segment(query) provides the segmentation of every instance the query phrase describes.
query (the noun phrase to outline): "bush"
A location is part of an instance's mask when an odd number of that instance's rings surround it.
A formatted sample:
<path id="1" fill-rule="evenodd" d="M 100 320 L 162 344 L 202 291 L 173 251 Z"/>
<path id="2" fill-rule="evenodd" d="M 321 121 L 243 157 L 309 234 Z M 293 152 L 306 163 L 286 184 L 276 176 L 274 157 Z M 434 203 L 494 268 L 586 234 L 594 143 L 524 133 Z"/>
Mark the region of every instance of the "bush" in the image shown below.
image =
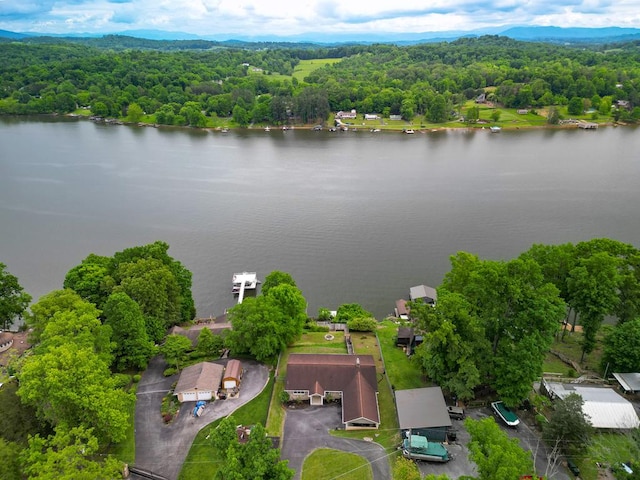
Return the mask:
<path id="1" fill-rule="evenodd" d="M 131 383 L 132 380 L 130 375 L 121 373 L 113 374 L 113 378 L 117 381 L 116 382 L 118 388 L 123 388 L 127 386 Z"/>
<path id="2" fill-rule="evenodd" d="M 141 379 L 141 375 L 139 374 L 135 374 L 134 376 L 133 374 L 132 381 L 135 383 L 139 383 L 139 382 Z"/>
<path id="3" fill-rule="evenodd" d="M 309 332 L 327 332 L 330 330 L 329 327 L 317 325 L 314 321 L 310 321 L 305 324 L 305 325 L 304 329 Z"/>
<path id="4" fill-rule="evenodd" d="M 548 421 L 544 415 L 540 414 L 536 414 L 535 417 L 535 421 L 537 425 L 540 429 L 543 429 L 544 427 L 548 422 Z"/>
<path id="5" fill-rule="evenodd" d="M 178 372 L 177 368 L 173 367 L 168 367 L 170 368 L 165 369 L 163 373 L 164 376 L 166 377 L 171 376 L 177 373 Z"/>
<path id="6" fill-rule="evenodd" d="M 377 326 L 377 321 L 373 318 L 355 318 L 347 322 L 348 330 L 356 332 L 372 332 L 376 330 Z"/>
<path id="7" fill-rule="evenodd" d="M 283 404 L 287 404 L 290 400 L 290 396 L 287 391 L 282 391 L 279 396 L 280 402 Z"/>

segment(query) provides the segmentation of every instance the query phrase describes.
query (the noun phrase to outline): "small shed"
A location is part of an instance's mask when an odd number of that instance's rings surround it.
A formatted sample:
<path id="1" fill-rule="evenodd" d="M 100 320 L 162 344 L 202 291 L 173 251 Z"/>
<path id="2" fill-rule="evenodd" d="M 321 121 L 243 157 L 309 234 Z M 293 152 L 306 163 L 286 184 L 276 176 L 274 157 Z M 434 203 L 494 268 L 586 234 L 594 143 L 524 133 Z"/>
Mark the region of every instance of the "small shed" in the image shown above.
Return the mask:
<path id="1" fill-rule="evenodd" d="M 223 374 L 224 366 L 209 362 L 202 362 L 188 367 L 183 370 L 175 387 L 174 392 L 180 402 L 204 400 L 211 400 L 219 389 Z"/>
<path id="2" fill-rule="evenodd" d="M 222 381 L 222 385 L 223 389 L 227 391 L 227 393 L 237 393 L 239 388 L 242 377 L 243 371 L 242 366 L 240 361 L 236 359 L 229 360 L 225 369 L 224 374 Z"/>
<path id="3" fill-rule="evenodd" d="M 413 344 L 414 336 L 414 332 L 413 328 L 409 327 L 399 327 L 398 330 L 396 342 L 396 346 L 401 347 L 405 347 L 409 348 Z"/>

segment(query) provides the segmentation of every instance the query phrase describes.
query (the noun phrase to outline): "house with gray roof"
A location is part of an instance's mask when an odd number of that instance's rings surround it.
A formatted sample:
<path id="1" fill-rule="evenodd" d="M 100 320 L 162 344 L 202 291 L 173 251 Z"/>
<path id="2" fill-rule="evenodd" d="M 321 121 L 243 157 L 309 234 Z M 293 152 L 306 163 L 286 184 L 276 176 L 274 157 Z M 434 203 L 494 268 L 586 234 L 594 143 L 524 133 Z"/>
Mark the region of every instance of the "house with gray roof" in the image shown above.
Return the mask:
<path id="1" fill-rule="evenodd" d="M 380 424 L 380 417 L 377 397 L 378 393 L 376 368 L 373 356 L 369 355 L 325 354 L 292 354 L 288 357 L 285 390 L 293 401 L 309 401 L 311 405 L 322 405 L 326 402 L 341 400 L 342 408 L 342 422 L 345 429 L 377 429 Z"/>
<path id="2" fill-rule="evenodd" d="M 437 292 L 435 288 L 424 285 L 419 285 L 410 288 L 410 301 L 421 301 L 427 304 L 435 305 L 437 298 Z"/>
<path id="3" fill-rule="evenodd" d="M 636 393 L 640 393 L 640 373 L 613 373 L 614 378 L 616 379 L 625 393 L 629 394 Z"/>

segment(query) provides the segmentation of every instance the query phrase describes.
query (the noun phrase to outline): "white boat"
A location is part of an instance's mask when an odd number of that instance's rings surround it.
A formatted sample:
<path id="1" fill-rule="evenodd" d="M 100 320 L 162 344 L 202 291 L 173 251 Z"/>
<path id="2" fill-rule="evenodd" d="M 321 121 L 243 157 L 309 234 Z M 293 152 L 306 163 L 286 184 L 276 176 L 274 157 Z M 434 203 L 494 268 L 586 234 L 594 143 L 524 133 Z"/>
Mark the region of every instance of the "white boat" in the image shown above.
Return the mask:
<path id="1" fill-rule="evenodd" d="M 409 134 L 413 134 L 415 133 L 413 129 L 406 129 L 405 128 L 404 133 Z"/>
<path id="2" fill-rule="evenodd" d="M 501 127 L 497 126 L 491 126 L 490 129 L 492 133 L 496 133 L 501 131 Z"/>
<path id="3" fill-rule="evenodd" d="M 239 273 L 234 273 L 232 280 L 232 293 L 240 293 L 244 282 L 244 290 L 251 290 L 256 289 L 258 283 L 261 283 L 257 280 L 257 276 L 256 272 L 243 272 Z"/>
<path id="4" fill-rule="evenodd" d="M 501 401 L 496 401 L 491 403 L 491 407 L 499 418 L 507 425 L 511 427 L 516 427 L 519 425 L 520 421 L 516 414 L 508 407 Z"/>
<path id="5" fill-rule="evenodd" d="M 264 129 L 265 132 L 270 132 L 270 127 L 268 126 L 267 125 Z"/>

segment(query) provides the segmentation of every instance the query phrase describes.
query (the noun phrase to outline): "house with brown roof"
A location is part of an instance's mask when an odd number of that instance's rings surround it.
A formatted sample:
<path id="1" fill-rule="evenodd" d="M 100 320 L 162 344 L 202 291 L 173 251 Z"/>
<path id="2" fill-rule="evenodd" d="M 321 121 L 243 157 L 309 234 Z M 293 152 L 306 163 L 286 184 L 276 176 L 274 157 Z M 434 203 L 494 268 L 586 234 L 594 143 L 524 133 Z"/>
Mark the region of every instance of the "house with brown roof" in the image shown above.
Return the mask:
<path id="1" fill-rule="evenodd" d="M 377 397 L 378 392 L 376 368 L 373 356 L 369 355 L 325 354 L 291 354 L 288 359 L 285 389 L 291 399 L 298 401 L 309 401 L 311 405 L 322 405 L 326 402 L 341 400 L 342 406 L 342 422 L 345 429 L 376 429 L 381 425 Z"/>
<path id="2" fill-rule="evenodd" d="M 224 369 L 222 365 L 209 362 L 202 362 L 197 364 L 189 366 L 182 371 L 176 386 L 174 392 L 180 402 L 204 400 L 210 400 L 216 396 L 222 380 Z"/>
<path id="3" fill-rule="evenodd" d="M 227 364 L 222 380 L 222 387 L 228 396 L 234 396 L 238 394 L 243 372 L 242 366 L 240 361 L 236 359 L 230 359 Z"/>

